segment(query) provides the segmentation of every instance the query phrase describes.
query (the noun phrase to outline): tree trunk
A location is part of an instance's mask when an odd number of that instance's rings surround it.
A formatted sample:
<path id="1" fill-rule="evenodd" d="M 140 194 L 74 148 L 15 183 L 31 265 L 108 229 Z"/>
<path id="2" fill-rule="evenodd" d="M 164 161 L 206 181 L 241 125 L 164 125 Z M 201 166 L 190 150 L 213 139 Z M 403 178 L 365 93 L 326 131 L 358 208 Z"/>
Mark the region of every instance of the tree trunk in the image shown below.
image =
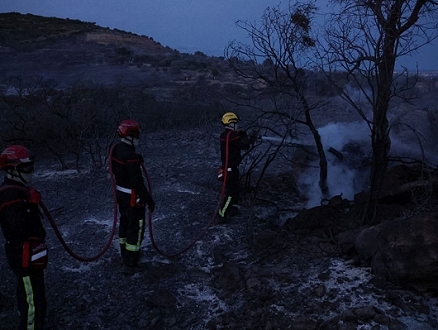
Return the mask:
<path id="1" fill-rule="evenodd" d="M 377 204 L 387 167 L 387 157 L 390 147 L 390 138 L 388 134 L 388 121 L 385 114 L 378 126 L 374 120 L 374 126 L 372 134 L 372 147 L 373 151 L 372 162 L 370 177 L 370 191 L 368 203 L 364 214 L 365 222 L 372 224 L 375 224 L 376 208 Z"/>
<path id="2" fill-rule="evenodd" d="M 328 170 L 326 154 L 325 153 L 321 139 L 321 137 L 317 129 L 314 125 L 312 119 L 310 115 L 310 110 L 308 106 L 307 107 L 307 102 L 302 102 L 305 106 L 305 112 L 306 122 L 312 134 L 317 150 L 319 157 L 319 165 L 320 173 L 319 186 L 321 190 L 322 196 L 324 198 L 329 198 L 329 189 L 327 183 Z"/>
<path id="3" fill-rule="evenodd" d="M 390 149 L 391 143 L 389 135 L 389 124 L 387 116 L 391 94 L 391 89 L 396 57 L 395 44 L 397 37 L 395 26 L 391 29 L 387 29 L 382 49 L 382 54 L 378 61 L 376 68 L 376 74 L 378 90 L 373 114 L 372 147 L 373 152 L 370 179 L 370 190 L 368 204 L 365 210 L 363 219 L 368 223 L 375 224 L 375 219 L 378 200 L 387 168 L 387 157 Z"/>

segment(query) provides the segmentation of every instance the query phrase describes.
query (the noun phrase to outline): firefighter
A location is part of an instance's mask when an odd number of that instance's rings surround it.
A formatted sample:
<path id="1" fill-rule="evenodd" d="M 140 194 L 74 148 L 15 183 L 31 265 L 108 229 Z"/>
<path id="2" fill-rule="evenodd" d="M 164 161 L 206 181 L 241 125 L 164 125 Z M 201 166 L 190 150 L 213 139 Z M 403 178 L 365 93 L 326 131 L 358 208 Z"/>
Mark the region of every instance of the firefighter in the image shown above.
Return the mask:
<path id="1" fill-rule="evenodd" d="M 120 216 L 119 233 L 119 239 L 121 254 L 123 265 L 123 273 L 128 276 L 133 275 L 138 265 L 140 250 L 145 231 L 145 210 L 147 205 L 150 212 L 154 212 L 155 202 L 145 186 L 142 171 L 143 157 L 135 152 L 138 145 L 140 136 L 140 129 L 139 124 L 134 120 L 128 119 L 122 121 L 119 125 L 117 131 L 121 141 L 113 147 L 111 158 L 112 170 L 115 179 L 116 187 L 116 197 L 119 209 Z"/>
<path id="2" fill-rule="evenodd" d="M 27 148 L 19 145 L 12 145 L 4 150 L 0 155 L 0 168 L 6 172 L 6 177 L 0 188 L 0 222 L 2 231 L 6 241 L 5 250 L 8 262 L 17 279 L 16 297 L 19 316 L 19 324 L 17 329 L 43 329 L 46 312 L 46 302 L 44 276 L 44 270 L 47 264 L 47 247 L 45 243 L 46 232 L 41 221 L 41 214 L 38 207 L 41 201 L 41 194 L 36 190 L 29 186 L 34 169 L 34 158 Z"/>
<path id="3" fill-rule="evenodd" d="M 230 217 L 236 214 L 238 209 L 235 205 L 238 201 L 240 188 L 239 166 L 242 159 L 241 150 L 248 150 L 254 141 L 248 137 L 247 132 L 238 129 L 239 118 L 234 112 L 226 112 L 223 116 L 221 122 L 225 129 L 220 136 L 220 148 L 222 165 L 224 166 L 224 170 L 228 170 L 227 177 L 228 177 L 225 188 L 225 194 L 218 213 L 220 217 L 219 222 L 226 223 L 230 218 Z"/>

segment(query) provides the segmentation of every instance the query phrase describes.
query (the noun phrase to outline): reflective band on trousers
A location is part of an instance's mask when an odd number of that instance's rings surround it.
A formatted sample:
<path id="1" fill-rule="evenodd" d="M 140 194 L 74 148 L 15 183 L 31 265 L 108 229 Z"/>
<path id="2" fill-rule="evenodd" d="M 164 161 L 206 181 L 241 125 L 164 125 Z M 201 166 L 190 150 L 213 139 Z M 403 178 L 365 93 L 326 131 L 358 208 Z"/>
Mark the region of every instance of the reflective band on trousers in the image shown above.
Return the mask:
<path id="1" fill-rule="evenodd" d="M 36 260 L 44 257 L 47 256 L 47 250 L 43 250 L 45 251 L 42 251 L 38 253 L 31 256 L 31 261 L 35 261 Z"/>
<path id="2" fill-rule="evenodd" d="M 116 190 L 126 193 L 130 194 L 132 193 L 132 189 L 125 188 L 120 186 L 116 185 Z"/>
<path id="3" fill-rule="evenodd" d="M 35 312 L 34 297 L 33 290 L 30 278 L 31 277 L 27 276 L 22 278 L 26 294 L 26 301 L 28 306 L 27 319 L 27 329 L 29 330 L 33 330 L 35 327 Z"/>
<path id="4" fill-rule="evenodd" d="M 226 201 L 226 203 L 225 203 L 223 208 L 219 210 L 219 214 L 221 217 L 225 217 L 225 213 L 228 207 L 231 202 L 232 197 L 230 196 L 229 195 Z"/>
<path id="5" fill-rule="evenodd" d="M 125 245 L 126 250 L 133 252 L 137 252 L 140 251 L 142 236 L 144 224 L 144 220 L 139 220 L 139 228 L 137 240 L 136 245 L 130 244 L 126 242 Z"/>

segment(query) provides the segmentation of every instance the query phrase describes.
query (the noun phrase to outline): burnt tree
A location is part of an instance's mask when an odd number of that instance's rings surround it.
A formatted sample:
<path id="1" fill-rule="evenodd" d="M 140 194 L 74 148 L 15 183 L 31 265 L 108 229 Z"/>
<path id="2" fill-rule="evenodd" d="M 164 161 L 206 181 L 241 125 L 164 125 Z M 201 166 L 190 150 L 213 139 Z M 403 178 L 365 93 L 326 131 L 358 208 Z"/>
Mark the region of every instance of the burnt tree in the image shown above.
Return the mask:
<path id="1" fill-rule="evenodd" d="M 372 223 L 375 216 L 377 202 L 387 168 L 388 162 L 388 154 L 391 147 L 391 141 L 389 135 L 390 128 L 388 114 L 392 99 L 398 97 L 409 86 L 397 83 L 401 80 L 395 72 L 395 65 L 398 58 L 416 51 L 422 46 L 435 38 L 437 34 L 437 16 L 438 2 L 427 0 L 410 1 L 406 0 L 355 1 L 333 0 L 332 3 L 337 9 L 327 28 L 326 48 L 324 52 L 324 58 L 327 64 L 326 70 L 330 70 L 329 75 L 335 71 L 345 72 L 347 79 L 357 85 L 367 101 L 368 109 L 361 108 L 344 90 L 343 95 L 359 112 L 368 123 L 371 131 L 372 161 L 370 176 L 370 191 L 368 204 L 363 219 Z"/>

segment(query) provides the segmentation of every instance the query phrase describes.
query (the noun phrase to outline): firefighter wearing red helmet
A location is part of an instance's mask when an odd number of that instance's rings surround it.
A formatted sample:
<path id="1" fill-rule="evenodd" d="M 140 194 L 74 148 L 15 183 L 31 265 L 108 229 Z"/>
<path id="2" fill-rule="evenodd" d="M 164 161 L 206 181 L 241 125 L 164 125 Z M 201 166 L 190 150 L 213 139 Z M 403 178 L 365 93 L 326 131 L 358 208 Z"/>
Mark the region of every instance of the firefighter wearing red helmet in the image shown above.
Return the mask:
<path id="1" fill-rule="evenodd" d="M 144 237 L 146 223 L 145 218 L 145 206 L 147 205 L 150 212 L 154 212 L 155 203 L 145 185 L 142 170 L 143 157 L 136 152 L 140 136 L 140 125 L 134 120 L 128 119 L 121 122 L 118 127 L 117 131 L 121 141 L 113 147 L 111 157 L 112 173 L 114 177 L 116 185 L 116 196 L 120 214 L 119 233 L 119 240 L 122 259 L 124 267 L 123 270 L 124 274 L 129 276 L 133 274 L 138 266 L 139 257 L 142 241 Z"/>
<path id="2" fill-rule="evenodd" d="M 29 186 L 34 169 L 34 158 L 28 149 L 19 145 L 12 145 L 4 150 L 0 155 L 0 169 L 5 170 L 6 176 L 0 188 L 0 222 L 2 231 L 6 241 L 5 250 L 8 262 L 17 279 L 16 297 L 19 316 L 19 323 L 17 329 L 43 329 L 46 312 L 46 303 L 44 277 L 44 269 L 47 264 L 47 248 L 45 244 L 46 232 L 41 221 L 41 216 L 38 208 L 41 200 L 41 194 L 33 188 Z"/>
<path id="3" fill-rule="evenodd" d="M 242 160 L 241 150 L 248 150 L 254 141 L 248 137 L 247 133 L 242 130 L 238 130 L 238 126 L 239 118 L 234 112 L 226 112 L 223 116 L 221 122 L 225 128 L 220 137 L 220 146 L 222 166 L 227 173 L 227 179 L 224 197 L 218 213 L 220 217 L 218 221 L 220 223 L 224 223 L 229 221 L 230 217 L 237 213 L 237 208 L 235 205 L 238 201 L 240 190 L 240 183 L 239 166 Z"/>

